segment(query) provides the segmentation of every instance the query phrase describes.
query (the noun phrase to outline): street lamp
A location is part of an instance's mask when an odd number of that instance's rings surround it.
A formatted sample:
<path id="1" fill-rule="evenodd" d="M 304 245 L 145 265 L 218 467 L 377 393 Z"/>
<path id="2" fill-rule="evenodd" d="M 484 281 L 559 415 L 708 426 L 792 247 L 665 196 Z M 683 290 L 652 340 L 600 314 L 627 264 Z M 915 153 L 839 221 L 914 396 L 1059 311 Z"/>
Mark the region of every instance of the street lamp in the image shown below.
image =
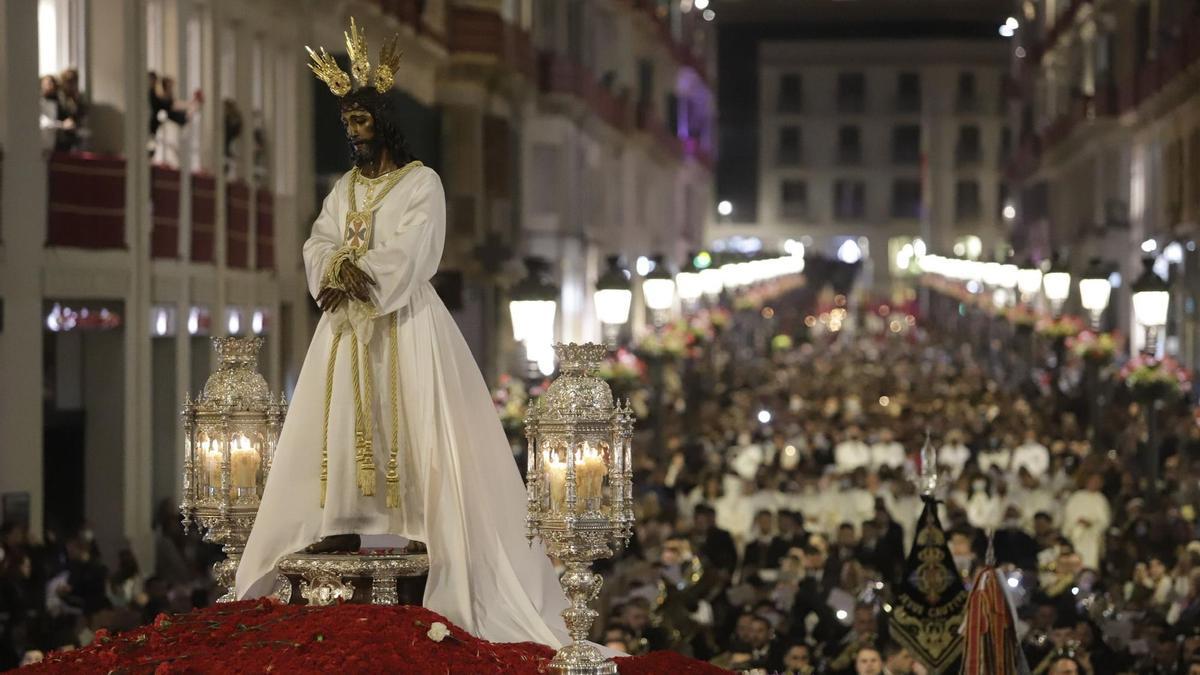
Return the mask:
<path id="1" fill-rule="evenodd" d="M 1169 302 L 1169 286 L 1153 269 L 1154 259 L 1151 255 L 1143 259 L 1143 270 L 1141 275 L 1131 286 L 1135 322 L 1144 330 L 1145 340 L 1143 346 L 1143 353 L 1153 356 L 1157 353 L 1158 335 L 1160 329 L 1166 325 Z"/>
<path id="2" fill-rule="evenodd" d="M 552 347 L 559 288 L 550 280 L 550 263 L 541 257 L 528 257 L 523 260 L 528 274 L 513 287 L 509 304 L 514 339 L 524 344 L 527 360 L 536 365 L 541 374 L 550 375 L 554 368 L 554 357 Z"/>
<path id="3" fill-rule="evenodd" d="M 704 293 L 704 286 L 700 276 L 702 271 L 695 263 L 696 254 L 689 254 L 686 264 L 675 277 L 676 289 L 681 301 L 688 307 L 694 307 Z"/>
<path id="4" fill-rule="evenodd" d="M 1043 287 L 1047 300 L 1051 303 L 1052 312 L 1056 317 L 1061 312 L 1062 306 L 1068 298 L 1070 291 L 1071 276 L 1065 264 L 1061 262 L 1059 255 L 1057 253 L 1052 257 L 1051 268 L 1042 276 Z"/>
<path id="5" fill-rule="evenodd" d="M 1102 316 L 1109 303 L 1111 294 L 1111 285 L 1106 267 L 1099 258 L 1092 257 L 1089 262 L 1089 266 L 1078 283 L 1082 307 L 1089 312 L 1093 329 L 1100 330 Z"/>
<path id="6" fill-rule="evenodd" d="M 674 302 L 675 290 L 675 280 L 666 263 L 665 256 L 657 254 L 653 256 L 654 267 L 643 279 L 642 287 L 644 299 L 648 308 L 652 310 L 655 325 L 661 325 L 665 319 L 666 312 L 671 308 Z"/>
<path id="7" fill-rule="evenodd" d="M 621 264 L 620 256 L 612 255 L 607 257 L 607 268 L 597 281 L 594 299 L 597 315 L 601 323 L 605 341 L 611 348 L 617 345 L 620 327 L 628 321 L 632 297 L 632 286 L 629 273 Z"/>
<path id="8" fill-rule="evenodd" d="M 1027 303 L 1032 301 L 1041 288 L 1043 274 L 1040 268 L 1034 263 L 1032 259 L 1028 259 L 1025 265 L 1018 270 L 1016 281 L 1022 300 Z"/>

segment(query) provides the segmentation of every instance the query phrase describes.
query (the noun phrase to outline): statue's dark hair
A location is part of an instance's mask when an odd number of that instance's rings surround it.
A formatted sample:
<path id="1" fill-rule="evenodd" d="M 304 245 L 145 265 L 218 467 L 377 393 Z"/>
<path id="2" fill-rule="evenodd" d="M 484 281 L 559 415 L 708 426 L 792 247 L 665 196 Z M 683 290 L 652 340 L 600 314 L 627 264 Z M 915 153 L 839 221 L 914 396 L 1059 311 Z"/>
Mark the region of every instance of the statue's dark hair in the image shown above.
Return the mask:
<path id="1" fill-rule="evenodd" d="M 416 159 L 409 147 L 406 138 L 400 130 L 395 108 L 387 96 L 370 87 L 361 87 L 341 97 L 340 108 L 343 112 L 354 109 L 362 109 L 372 114 L 376 131 L 397 166 L 403 166 Z"/>

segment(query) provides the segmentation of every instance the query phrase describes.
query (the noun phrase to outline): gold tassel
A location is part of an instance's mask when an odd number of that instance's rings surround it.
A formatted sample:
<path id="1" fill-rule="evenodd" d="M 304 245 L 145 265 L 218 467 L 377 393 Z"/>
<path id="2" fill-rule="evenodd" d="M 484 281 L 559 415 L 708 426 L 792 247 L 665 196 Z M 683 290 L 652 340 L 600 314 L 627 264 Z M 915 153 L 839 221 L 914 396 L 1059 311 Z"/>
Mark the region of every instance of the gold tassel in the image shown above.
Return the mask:
<path id="1" fill-rule="evenodd" d="M 391 452 L 388 464 L 387 481 L 387 508 L 400 508 L 400 489 L 398 472 L 399 434 L 399 398 L 398 365 L 398 333 L 397 329 L 398 317 L 394 312 L 389 318 L 389 343 L 390 359 L 389 390 L 392 410 L 391 429 Z"/>
<path id="2" fill-rule="evenodd" d="M 324 509 L 326 502 L 328 476 L 327 459 L 323 458 L 321 467 L 320 486 L 320 506 Z"/>
<path id="3" fill-rule="evenodd" d="M 400 504 L 400 490 L 396 459 L 389 460 L 388 470 L 386 475 L 387 491 L 386 504 L 387 508 L 399 508 Z"/>
<path id="4" fill-rule="evenodd" d="M 363 496 L 373 496 L 375 492 L 375 468 L 373 464 L 370 460 L 372 450 L 370 441 L 368 439 L 365 443 L 359 464 L 357 470 L 357 479 L 359 490 Z"/>

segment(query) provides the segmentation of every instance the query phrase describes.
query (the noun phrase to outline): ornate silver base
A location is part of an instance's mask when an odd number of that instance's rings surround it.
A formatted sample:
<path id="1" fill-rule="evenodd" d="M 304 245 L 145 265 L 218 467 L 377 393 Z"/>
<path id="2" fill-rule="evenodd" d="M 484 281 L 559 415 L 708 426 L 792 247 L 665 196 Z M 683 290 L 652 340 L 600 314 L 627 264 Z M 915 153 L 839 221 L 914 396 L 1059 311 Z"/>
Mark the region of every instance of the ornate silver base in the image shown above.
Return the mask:
<path id="1" fill-rule="evenodd" d="M 381 605 L 395 605 L 400 603 L 397 583 L 400 578 L 419 577 L 427 574 L 429 565 L 427 554 L 393 553 L 326 554 L 296 553 L 284 557 L 277 565 L 277 581 L 273 595 L 284 603 L 323 606 L 339 602 L 368 602 Z"/>
<path id="2" fill-rule="evenodd" d="M 575 643 L 562 648 L 558 651 L 549 665 L 549 672 L 555 675 L 617 675 L 617 665 L 611 660 L 606 659 L 595 647 L 586 643 Z"/>

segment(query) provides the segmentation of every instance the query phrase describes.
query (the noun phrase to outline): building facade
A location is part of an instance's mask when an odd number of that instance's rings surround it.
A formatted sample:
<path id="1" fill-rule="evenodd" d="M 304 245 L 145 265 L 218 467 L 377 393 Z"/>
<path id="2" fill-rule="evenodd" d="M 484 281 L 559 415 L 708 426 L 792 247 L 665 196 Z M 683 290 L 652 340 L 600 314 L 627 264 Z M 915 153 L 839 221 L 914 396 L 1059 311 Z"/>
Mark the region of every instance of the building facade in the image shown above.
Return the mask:
<path id="1" fill-rule="evenodd" d="M 1166 347 L 1194 367 L 1200 363 L 1200 332 L 1195 311 L 1199 262 L 1195 241 L 1200 214 L 1200 21 L 1200 6 L 1183 0 L 1109 1 L 1031 0 L 1014 5 L 1013 12 L 1020 25 L 1010 45 L 1014 103 L 1011 116 L 1020 141 L 1008 170 L 1017 206 L 1012 238 L 1016 249 L 1042 259 L 1056 252 L 1065 257 L 1077 273 L 1097 256 L 1119 271 L 1126 285 L 1141 273 L 1141 257 L 1148 252 L 1160 259 L 1159 271 L 1170 274 L 1175 291 Z M 1108 324 L 1139 338 L 1131 317 L 1128 291 L 1114 291 Z"/>
<path id="2" fill-rule="evenodd" d="M 811 250 L 831 256 L 865 256 L 868 283 L 882 288 L 897 270 L 897 254 L 919 236 L 930 250 L 951 250 L 956 244 L 989 250 L 1002 239 L 1002 208 L 1006 199 L 1002 168 L 1009 141 L 1002 98 L 1007 49 L 998 40 L 945 40 L 815 39 L 763 42 L 758 48 L 758 188 L 755 209 L 737 209 L 714 226 L 713 237 L 756 236 L 769 248 L 780 248 L 787 239 L 803 240 Z M 739 218 L 739 212 L 755 213 L 754 223 Z"/>
<path id="3" fill-rule="evenodd" d="M 143 562 L 151 560 L 154 505 L 177 503 L 182 441 L 177 415 L 187 395 L 200 389 L 214 363 L 209 336 L 260 334 L 266 341 L 260 366 L 273 390 L 291 392 L 318 314 L 305 286 L 300 250 L 326 189 L 349 164 L 333 97 L 308 73 L 303 45 L 322 45 L 344 58 L 342 30 L 355 15 L 377 51 L 381 38 L 396 31 L 405 50 L 393 99 L 414 152 L 442 175 L 448 202 L 447 243 L 436 284 L 488 376 L 510 369 L 515 360 L 504 289 L 520 276 L 520 257 L 539 254 L 552 260 L 561 287 L 558 338 L 577 341 L 597 334 L 590 292 L 602 255 L 677 254 L 698 246 L 711 189 L 712 95 L 707 73 L 712 51 L 707 21 L 666 0 L 387 0 L 336 2 L 201 0 L 0 0 L 0 149 L 0 374 L 0 518 L 28 518 L 36 533 L 46 524 L 70 529 L 86 518 L 108 556 L 127 542 Z M 38 77 L 76 70 L 87 111 L 81 130 L 68 134 L 37 95 Z"/>

